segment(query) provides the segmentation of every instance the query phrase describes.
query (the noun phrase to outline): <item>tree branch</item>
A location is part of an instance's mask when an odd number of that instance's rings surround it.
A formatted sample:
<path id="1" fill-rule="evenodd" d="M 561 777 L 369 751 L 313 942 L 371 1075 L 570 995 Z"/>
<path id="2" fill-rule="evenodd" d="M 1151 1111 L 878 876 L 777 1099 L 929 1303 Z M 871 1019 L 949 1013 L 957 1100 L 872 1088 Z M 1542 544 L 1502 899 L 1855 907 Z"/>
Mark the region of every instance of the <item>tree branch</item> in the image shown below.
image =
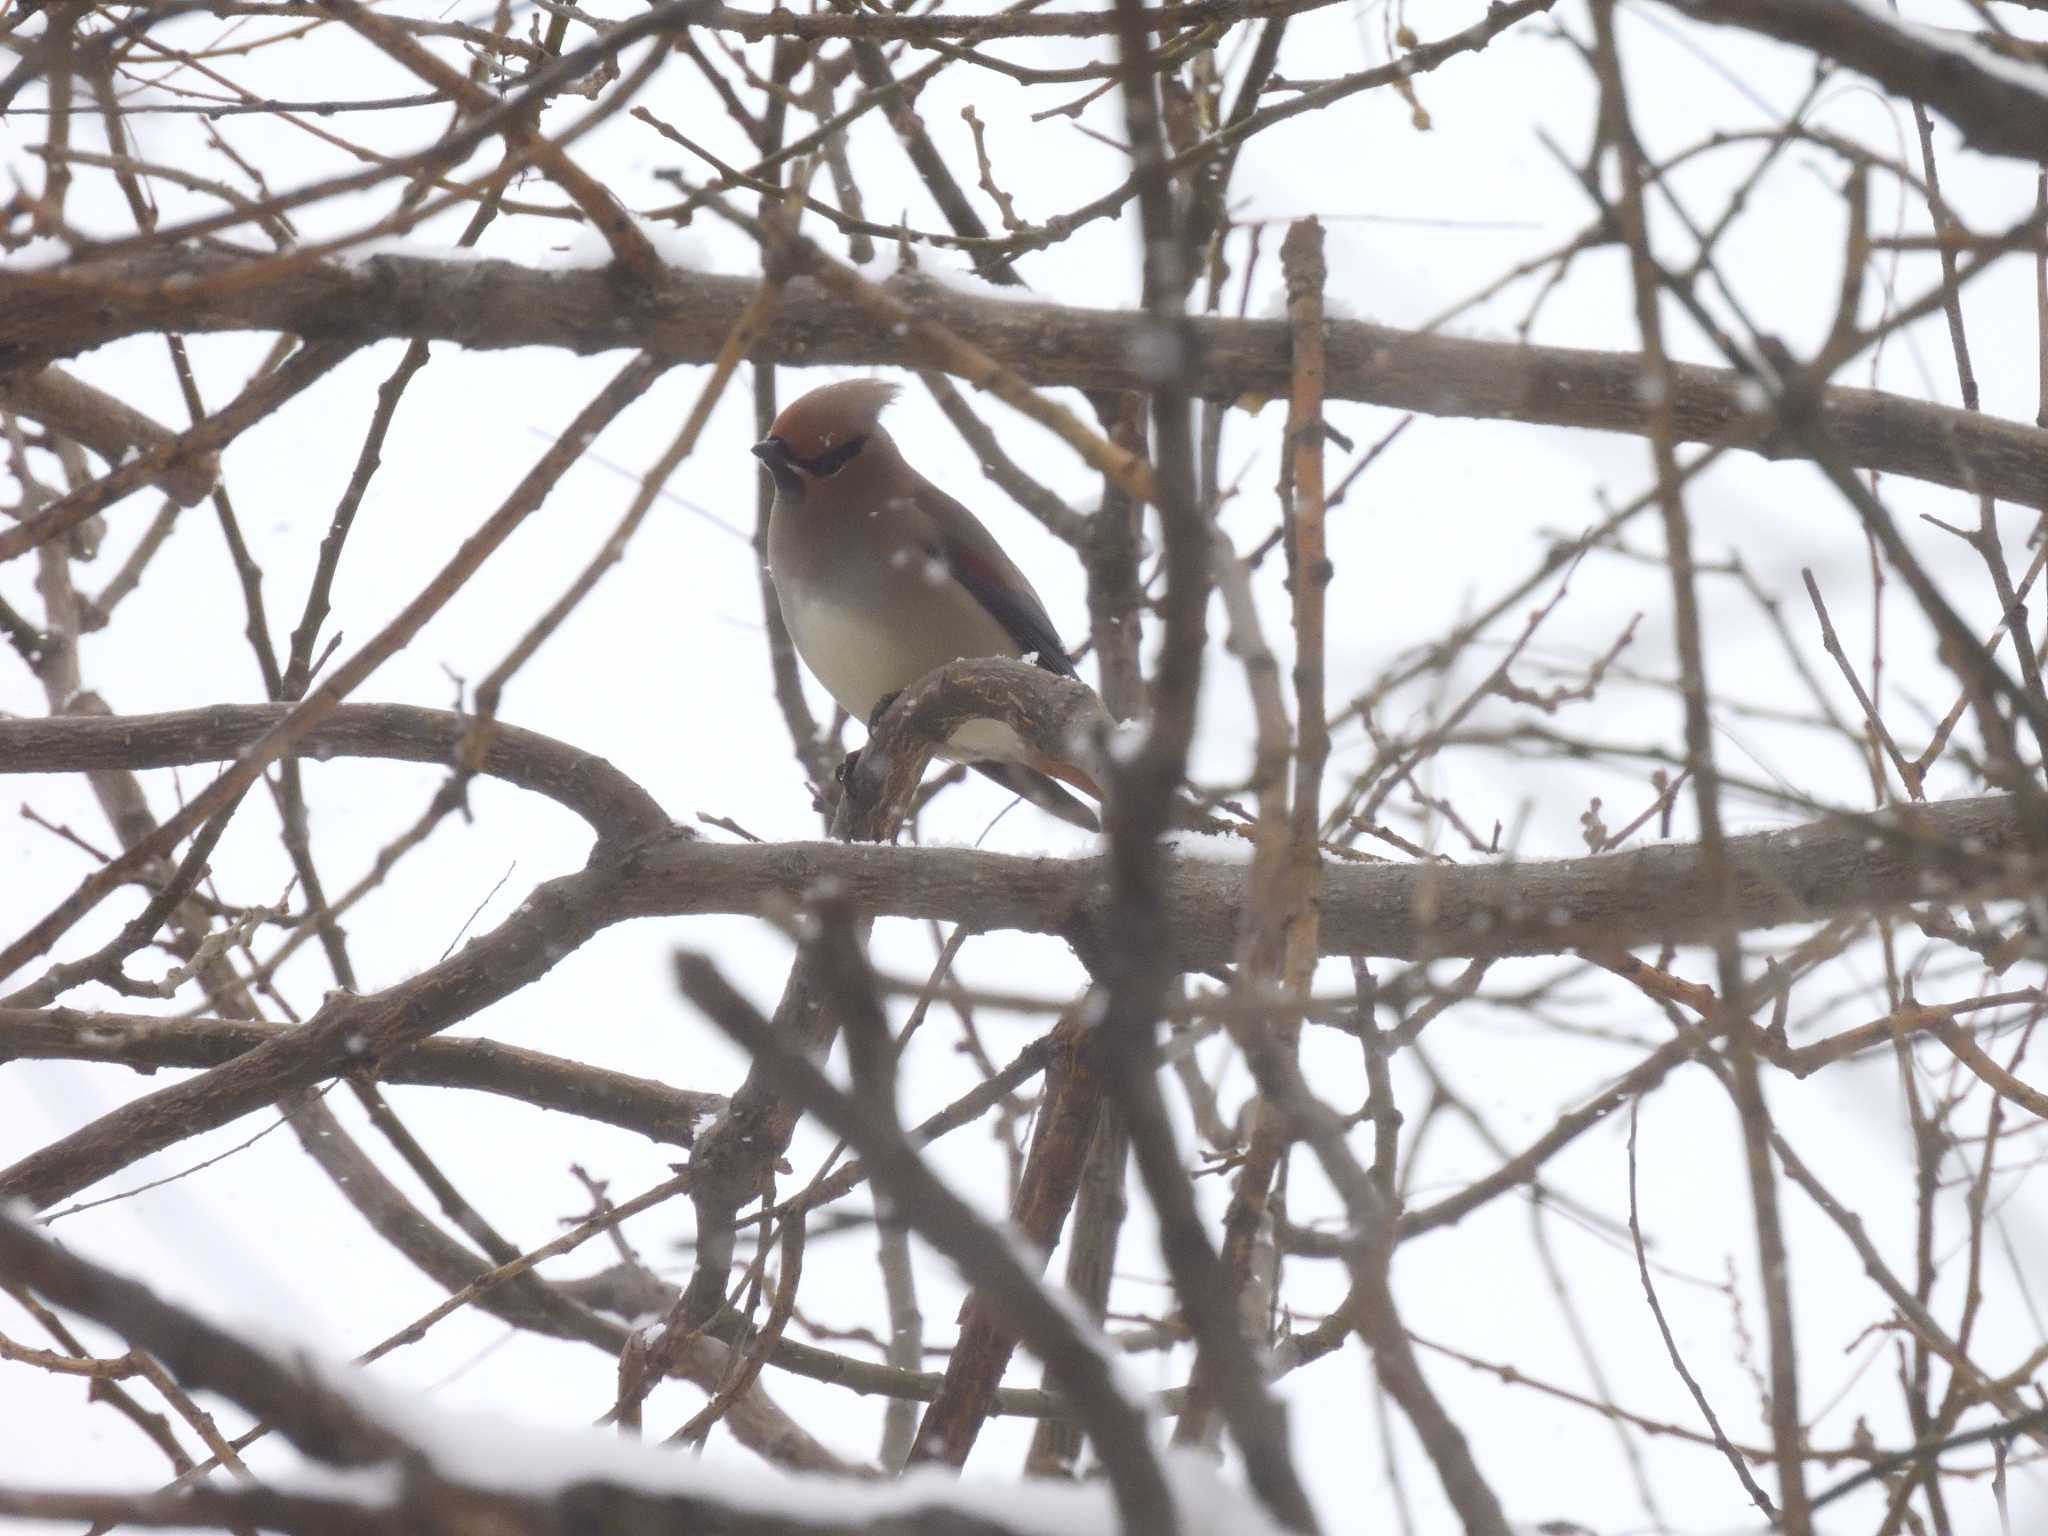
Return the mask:
<path id="1" fill-rule="evenodd" d="M 301 760 L 355 757 L 421 762 L 453 769 L 459 753 L 473 771 L 546 796 L 579 815 L 604 841 L 625 841 L 669 828 L 669 820 L 649 794 L 604 759 L 532 731 L 445 711 L 391 704 L 344 704 L 299 739 Z M 182 766 L 232 759 L 292 714 L 291 704 L 212 706 L 204 709 L 136 716 L 60 717 L 0 720 L 0 774 Z"/>
<path id="2" fill-rule="evenodd" d="M 1676 7 L 1688 18 L 1747 29 L 1834 59 L 1901 96 L 1930 106 L 1947 118 L 1967 143 L 1981 152 L 2038 161 L 2048 159 L 2048 72 L 1996 53 L 1965 33 L 1915 24 L 1852 0 L 1715 0 L 1710 4 L 1687 4 Z"/>
<path id="3" fill-rule="evenodd" d="M 180 1493 L 129 1494 L 0 1488 L 0 1517 L 191 1527 L 341 1534 L 476 1529 L 540 1536 L 567 1530 L 716 1531 L 731 1536 L 803 1536 L 809 1532 L 895 1536 L 1007 1536 L 1003 1517 L 1013 1496 L 929 1485 L 908 1499 L 900 1487 L 844 1478 L 792 1478 L 728 1469 L 709 1479 L 695 1459 L 582 1429 L 561 1433 L 514 1428 L 503 1422 L 447 1415 L 428 1404 L 354 1398 L 348 1373 L 279 1359 L 154 1296 L 144 1286 L 67 1252 L 19 1223 L 0 1215 L 0 1276 L 28 1285 L 57 1305 L 103 1323 L 129 1341 L 158 1355 L 183 1385 L 213 1390 L 260 1417 L 274 1419 L 313 1460 L 345 1468 L 391 1462 L 389 1486 L 371 1503 L 248 1485 L 204 1484 Z M 1188 1458 L 1164 1467 L 1183 1507 L 1201 1510 L 1217 1528 L 1250 1529 L 1256 1516 L 1246 1501 L 1200 1464 Z M 1076 1531 L 1107 1529 L 1109 1492 L 1099 1486 L 1041 1489 L 1032 1507 Z"/>
<path id="4" fill-rule="evenodd" d="M 397 1447 L 394 1437 L 371 1425 L 360 1413 L 261 1350 L 161 1300 L 143 1284 L 103 1268 L 60 1247 L 8 1215 L 0 1214 L 0 1277 L 35 1290 L 48 1301 L 111 1328 L 131 1344 L 150 1351 L 187 1387 L 218 1391 L 260 1417 L 276 1424 L 303 1452 L 334 1465 L 361 1466 L 388 1458 Z"/>
<path id="5" fill-rule="evenodd" d="M 44 1207 L 147 1155 L 213 1126 L 222 1125 L 306 1087 L 429 1036 L 516 991 L 546 972 L 606 924 L 612 878 L 609 865 L 544 883 L 499 927 L 418 976 L 366 997 L 336 992 L 312 1019 L 219 1067 L 131 1101 L 0 1171 L 0 1199 L 21 1198 Z"/>
<path id="6" fill-rule="evenodd" d="M 131 451 L 150 451 L 168 447 L 179 435 L 127 403 L 54 367 L 0 380 L 0 408 L 11 409 L 85 445 L 112 465 L 120 464 Z M 193 506 L 206 499 L 219 477 L 219 454 L 205 451 L 165 459 L 154 473 L 154 483 L 182 506 Z"/>
<path id="7" fill-rule="evenodd" d="M 1696 845 L 1659 844 L 1575 859 L 1482 865 L 1340 864 L 1327 870 L 1320 952 L 1404 958 L 1564 953 L 1595 941 L 1611 948 L 1700 941 L 1713 931 Z M 1023 857 L 952 848 L 901 848 L 813 842 L 738 845 L 703 842 L 678 829 L 643 845 L 602 892 L 608 910 L 590 915 L 599 925 L 632 917 L 781 912 L 821 878 L 842 882 L 855 909 L 876 915 L 966 920 L 982 931 L 1060 932 L 1075 916 L 1099 912 L 1106 891 L 1103 861 Z M 1935 897 L 1955 901 L 2019 889 L 2029 879 L 2019 812 L 2011 796 L 1992 795 L 1868 813 L 1829 815 L 1799 826 L 1729 838 L 1736 920 L 1744 931 L 1871 911 Z M 49 772 L 210 760 L 222 745 L 270 724 L 278 706 L 224 706 L 157 716 L 0 721 L 0 772 Z M 625 834 L 655 832 L 659 809 L 615 769 L 533 733 L 496 726 L 486 770 L 554 797 Z M 1183 969 L 1228 963 L 1236 953 L 1245 870 L 1239 865 L 1183 857 L 1170 863 L 1166 913 Z M 309 738 L 329 752 L 440 761 L 468 724 L 463 716 L 401 706 L 345 705 Z M 1051 697 L 1062 681 L 1038 673 Z"/>
<path id="8" fill-rule="evenodd" d="M 1088 743 L 1110 724 L 1099 699 L 1083 682 L 1055 676 L 1028 662 L 1003 656 L 949 662 L 903 690 L 876 722 L 847 779 L 847 803 L 834 830 L 850 841 L 875 842 L 892 840 L 932 757 L 962 723 L 979 718 L 997 719 L 1013 728 L 1026 745 L 1055 760 L 1074 761 L 1077 743 Z"/>
<path id="9" fill-rule="evenodd" d="M 376 1078 L 383 1082 L 483 1091 L 622 1128 L 671 1145 L 690 1145 L 694 1123 L 723 1108 L 722 1095 L 672 1087 L 668 1084 L 482 1038 L 428 1039 L 377 1064 Z M 203 1069 L 221 1065 L 285 1033 L 286 1026 L 236 1019 L 158 1017 L 67 1008 L 31 1009 L 0 1007 L 0 1061 L 51 1059 L 103 1062 L 150 1074 L 162 1068 Z"/>
<path id="10" fill-rule="evenodd" d="M 1097 1446 L 1127 1532 L 1176 1530 L 1175 1502 L 1149 1440 L 1143 1407 L 1124 1394 L 1106 1348 L 1054 1300 L 1014 1251 L 1008 1237 L 984 1221 L 933 1173 L 888 1113 L 866 1096 L 844 1094 L 797 1050 L 793 1050 L 704 957 L 680 951 L 675 960 L 680 987 L 693 1003 L 776 1077 L 786 1092 L 861 1152 L 879 1192 L 1011 1319 L 1020 1336 L 1063 1390 Z M 883 1029 L 879 1049 L 887 1049 L 886 1029 L 877 1010 L 871 1022 Z"/>
<path id="11" fill-rule="evenodd" d="M 1662 844 L 1585 858 L 1490 865 L 1334 865 L 1325 873 L 1319 950 L 1327 954 L 1404 958 L 1557 954 L 1595 942 L 1617 947 L 1704 941 L 1714 928 L 1696 844 Z M 625 880 L 620 917 L 780 911 L 820 879 L 838 882 L 855 909 L 876 915 L 963 920 L 979 931 L 1063 932 L 1074 919 L 1100 920 L 1106 913 L 1107 871 L 1104 859 L 1059 860 L 936 848 L 849 847 L 818 843 L 731 845 L 667 842 L 643 849 Z M 1737 921 L 1745 931 L 1881 909 L 1940 895 L 1943 901 L 2021 891 L 2030 882 L 2019 813 L 2008 796 L 1942 802 L 1886 815 L 1842 814 L 1783 830 L 1729 838 Z M 1164 914 L 1179 969 L 1198 970 L 1230 962 L 1236 954 L 1246 874 L 1244 866 L 1186 857 L 1168 861 Z"/>
<path id="12" fill-rule="evenodd" d="M 347 263 L 288 262 L 191 249 L 63 270 L 0 274 L 0 369 L 40 363 L 150 330 L 282 332 L 365 341 L 398 336 L 489 349 L 542 345 L 588 354 L 639 344 L 680 361 L 709 362 L 758 286 L 757 280 L 668 269 L 623 311 L 608 273 L 384 255 Z M 1325 396 L 1444 417 L 1493 419 L 1648 435 L 1652 414 L 1639 355 L 1434 335 L 1351 320 L 1329 320 Z M 1851 465 L 2048 508 L 2048 431 L 1872 390 L 1832 386 L 1819 395 L 1820 423 Z M 1033 385 L 1122 390 L 1141 388 L 1143 314 L 982 297 L 912 278 L 887 284 L 889 291 L 978 348 L 1006 359 Z M 874 325 L 810 280 L 794 280 L 754 352 L 755 360 L 796 365 L 923 366 L 930 360 L 906 338 Z M 1288 322 L 1207 317 L 1188 320 L 1199 343 L 1188 377 L 1193 394 L 1228 402 L 1247 392 L 1284 396 L 1291 376 Z M 1673 363 L 1671 413 L 1679 441 L 1729 441 L 1768 458 L 1805 458 L 1805 449 L 1745 410 L 1745 383 L 1736 371 Z"/>

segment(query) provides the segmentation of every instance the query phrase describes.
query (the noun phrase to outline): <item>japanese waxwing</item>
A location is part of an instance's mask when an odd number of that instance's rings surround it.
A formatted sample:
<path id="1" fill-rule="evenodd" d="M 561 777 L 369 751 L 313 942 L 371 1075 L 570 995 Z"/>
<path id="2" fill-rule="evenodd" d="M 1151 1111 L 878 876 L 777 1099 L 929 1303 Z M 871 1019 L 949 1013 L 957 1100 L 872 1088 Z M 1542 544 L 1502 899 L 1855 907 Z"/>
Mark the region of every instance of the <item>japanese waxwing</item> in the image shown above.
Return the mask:
<path id="1" fill-rule="evenodd" d="M 941 665 L 960 658 L 1020 656 L 1057 675 L 1077 674 L 1031 584 L 974 515 L 911 468 L 878 418 L 898 387 L 876 379 L 854 379 L 821 386 L 789 404 L 753 451 L 772 475 L 776 489 L 768 530 L 768 567 L 784 622 L 804 663 L 850 716 L 866 724 L 881 703 Z M 1070 823 L 1094 830 L 1099 824 L 1088 808 L 1052 781 L 1059 778 L 1100 800 L 1101 791 L 1082 769 L 1029 750 L 1011 727 L 992 719 L 962 725 L 942 751 Z"/>

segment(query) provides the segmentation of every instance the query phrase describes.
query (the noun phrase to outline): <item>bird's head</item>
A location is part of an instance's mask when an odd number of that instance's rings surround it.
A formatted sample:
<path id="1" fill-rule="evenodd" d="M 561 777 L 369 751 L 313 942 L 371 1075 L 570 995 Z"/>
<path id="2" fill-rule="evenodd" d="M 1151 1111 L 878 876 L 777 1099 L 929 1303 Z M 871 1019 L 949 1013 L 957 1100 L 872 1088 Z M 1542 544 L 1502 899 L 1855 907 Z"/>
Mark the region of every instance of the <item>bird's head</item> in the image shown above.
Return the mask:
<path id="1" fill-rule="evenodd" d="M 784 409 L 772 425 L 770 435 L 751 449 L 773 476 L 779 493 L 792 500 L 804 498 L 814 486 L 833 479 L 889 441 L 879 423 L 880 414 L 898 392 L 898 385 L 877 379 L 855 379 L 829 384 L 806 393 Z"/>

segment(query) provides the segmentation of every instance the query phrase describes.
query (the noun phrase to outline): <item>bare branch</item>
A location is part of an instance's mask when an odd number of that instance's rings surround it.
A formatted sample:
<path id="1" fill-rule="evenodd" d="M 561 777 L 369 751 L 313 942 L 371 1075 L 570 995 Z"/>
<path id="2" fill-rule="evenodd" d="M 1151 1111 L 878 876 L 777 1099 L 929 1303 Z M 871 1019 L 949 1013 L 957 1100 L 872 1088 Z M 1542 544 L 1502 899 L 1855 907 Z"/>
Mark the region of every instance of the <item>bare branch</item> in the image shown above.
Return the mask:
<path id="1" fill-rule="evenodd" d="M 1999 55 L 1969 34 L 1917 24 L 1850 0 L 1716 0 L 1711 4 L 1680 7 L 1689 18 L 1748 29 L 1838 60 L 1902 97 L 1931 106 L 1946 116 L 1971 146 L 1983 152 L 2041 161 L 2048 138 L 2048 71 Z"/>
<path id="2" fill-rule="evenodd" d="M 192 332 L 262 330 L 367 341 L 397 335 L 487 349 L 546 345 L 586 354 L 642 343 L 678 361 L 709 362 L 758 286 L 754 279 L 668 270 L 624 313 L 604 272 L 526 268 L 491 260 L 456 263 L 386 254 L 346 264 L 292 260 L 267 274 L 221 252 L 175 251 L 72 271 L 9 273 L 0 282 L 0 367 L 25 357 L 43 361 L 169 324 Z M 1647 435 L 1651 421 L 1642 359 L 1626 354 L 1442 336 L 1353 320 L 1328 321 L 1325 395 L 1436 416 L 1496 419 Z M 1833 386 L 1818 395 L 1819 421 L 1850 464 L 2035 506 L 2048 506 L 2048 431 L 1869 389 Z M 919 315 L 1006 362 L 1033 385 L 1126 390 L 1144 385 L 1133 361 L 1145 320 L 1129 313 L 971 295 L 912 278 L 884 285 Z M 754 352 L 758 359 L 804 365 L 927 366 L 941 360 L 798 278 Z M 1192 393 L 1216 400 L 1285 393 L 1291 376 L 1288 322 L 1197 317 L 1188 321 L 1196 347 L 1187 375 Z M 1735 371 L 1676 363 L 1670 368 L 1675 432 L 1681 442 L 1726 443 L 1772 458 L 1803 457 L 1808 450 L 1752 408 L 1756 396 Z"/>
<path id="3" fill-rule="evenodd" d="M 0 409 L 13 410 L 85 445 L 113 465 L 119 465 L 130 453 L 169 449 L 178 435 L 125 402 L 55 367 L 0 380 Z M 208 496 L 219 474 L 218 452 L 196 451 L 164 456 L 153 482 L 182 506 L 194 506 Z"/>

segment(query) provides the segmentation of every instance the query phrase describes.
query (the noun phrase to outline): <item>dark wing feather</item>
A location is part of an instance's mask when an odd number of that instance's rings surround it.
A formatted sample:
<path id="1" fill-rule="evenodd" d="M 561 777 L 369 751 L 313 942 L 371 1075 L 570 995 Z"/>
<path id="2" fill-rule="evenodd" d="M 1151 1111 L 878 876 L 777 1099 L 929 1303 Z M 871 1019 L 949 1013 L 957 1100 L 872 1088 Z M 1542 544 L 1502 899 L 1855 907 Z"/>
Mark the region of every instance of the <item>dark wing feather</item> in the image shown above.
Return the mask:
<path id="1" fill-rule="evenodd" d="M 933 552 L 957 579 L 1005 629 L 1023 652 L 1036 654 L 1038 665 L 1054 674 L 1072 677 L 1078 674 L 1038 596 L 1023 575 L 974 516 L 958 502 L 925 481 L 916 496 L 938 538 Z"/>
<path id="2" fill-rule="evenodd" d="M 1013 793 L 1064 821 L 1088 831 L 1100 831 L 1100 820 L 1084 803 L 1047 776 L 1021 764 L 991 761 L 978 761 L 969 766 Z"/>
<path id="3" fill-rule="evenodd" d="M 1027 589 L 1020 592 L 1004 584 L 997 573 L 975 553 L 954 547 L 942 547 L 940 554 L 955 577 L 1000 622 L 1025 653 L 1036 653 L 1037 665 L 1062 676 L 1076 676 L 1075 668 L 1035 595 Z"/>

